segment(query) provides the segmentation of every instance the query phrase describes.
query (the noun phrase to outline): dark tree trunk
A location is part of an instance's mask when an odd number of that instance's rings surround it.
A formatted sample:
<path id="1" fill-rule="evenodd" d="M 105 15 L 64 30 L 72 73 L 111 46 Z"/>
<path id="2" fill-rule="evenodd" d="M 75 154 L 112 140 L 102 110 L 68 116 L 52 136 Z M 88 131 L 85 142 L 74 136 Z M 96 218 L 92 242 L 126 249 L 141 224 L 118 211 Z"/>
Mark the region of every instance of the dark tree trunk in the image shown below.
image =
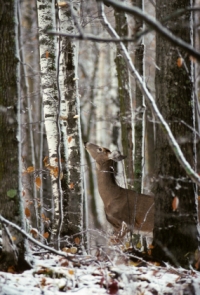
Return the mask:
<path id="1" fill-rule="evenodd" d="M 125 160 L 125 168 L 126 176 L 128 180 L 128 184 L 131 185 L 133 182 L 134 175 L 133 168 L 133 153 L 132 130 L 132 102 L 130 86 L 129 71 L 126 63 L 124 59 L 121 55 L 121 50 L 117 48 L 117 56 L 115 60 L 118 80 L 118 93 L 120 105 L 120 113 L 122 144 L 123 150 L 123 154 L 127 156 Z M 128 27 L 126 14 L 117 10 L 115 12 L 116 31 L 120 37 L 128 37 Z"/>
<path id="2" fill-rule="evenodd" d="M 82 231 L 83 223 L 82 219 L 83 217 L 83 205 L 82 192 L 81 169 L 80 139 L 79 132 L 80 132 L 79 128 L 78 119 L 75 118 L 79 111 L 77 100 L 78 100 L 77 93 L 76 69 L 77 65 L 76 64 L 75 47 L 73 43 L 67 41 L 65 45 L 66 67 L 65 79 L 66 91 L 65 97 L 67 104 L 68 117 L 67 121 L 68 149 L 68 173 L 67 186 L 64 191 L 64 218 L 63 222 L 62 235 L 71 235 L 80 233 Z"/>
<path id="3" fill-rule="evenodd" d="M 143 95 L 137 83 L 136 85 L 135 90 L 135 107 L 136 111 L 135 120 L 135 141 L 134 139 L 135 144 L 134 165 L 134 188 L 139 194 L 142 189 L 143 167 L 143 154 L 144 148 L 143 146 L 145 122 L 144 117 L 145 107 Z M 137 45 L 135 51 L 135 67 L 139 74 L 143 77 L 144 75 L 144 44 L 142 39 Z M 140 19 L 135 19 L 135 24 L 134 35 L 142 31 L 143 25 L 143 21 Z M 142 0 L 132 0 L 132 4 L 136 6 L 143 10 Z"/>
<path id="4" fill-rule="evenodd" d="M 154 245 L 153 254 L 159 259 L 172 262 L 176 266 L 180 265 L 187 268 L 194 260 L 195 251 L 198 247 L 197 214 L 196 201 L 197 203 L 196 187 L 187 176 L 175 157 L 161 128 L 157 124 L 155 155 L 156 153 L 155 172 L 155 185 L 154 189 L 155 197 L 155 212 Z M 181 50 L 173 46 L 157 34 L 156 41 L 156 62 L 157 66 L 156 75 L 156 101 L 160 111 L 169 125 L 187 160 L 193 167 L 195 166 L 193 132 L 187 126 L 194 127 L 194 115 L 192 69 L 191 62 L 188 56 Z M 190 27 L 191 16 L 188 11 L 184 16 L 170 20 L 166 25 L 173 33 L 189 43 L 191 43 L 191 25 Z M 187 7 L 191 4 L 189 0 L 179 1 L 157 0 L 156 13 L 156 17 L 160 21 L 178 9 Z M 175 196 L 179 199 L 179 204 L 178 208 L 172 205 Z M 185 64 L 176 64 L 181 54 L 184 58 Z"/>
<path id="5" fill-rule="evenodd" d="M 21 172 L 19 168 L 19 134 L 17 118 L 18 112 L 18 95 L 17 84 L 18 80 L 17 73 L 17 69 L 18 61 L 16 57 L 16 42 L 15 26 L 16 18 L 14 1 L 0 1 L 1 16 L 0 21 L 0 76 L 0 109 L 1 113 L 0 120 L 0 186 L 0 214 L 5 218 L 21 227 L 24 227 L 21 200 L 21 190 L 19 182 L 20 174 Z M 28 268 L 25 259 L 25 252 L 26 250 L 24 237 L 14 229 L 5 225 L 2 225 L 3 248 L 0 263 L 0 269 L 6 270 L 10 266 L 14 266 L 18 269 Z"/>

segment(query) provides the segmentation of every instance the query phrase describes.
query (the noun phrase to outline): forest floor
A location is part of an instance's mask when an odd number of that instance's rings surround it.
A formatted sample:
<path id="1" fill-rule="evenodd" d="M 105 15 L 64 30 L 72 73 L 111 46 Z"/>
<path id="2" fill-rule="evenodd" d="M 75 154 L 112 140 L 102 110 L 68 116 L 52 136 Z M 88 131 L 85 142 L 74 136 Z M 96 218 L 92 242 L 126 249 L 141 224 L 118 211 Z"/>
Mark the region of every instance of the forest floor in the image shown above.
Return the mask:
<path id="1" fill-rule="evenodd" d="M 158 295 L 200 295 L 200 273 L 192 269 L 188 270 L 181 268 L 175 268 L 167 264 L 161 267 L 158 263 L 152 262 L 145 262 L 143 259 L 137 258 L 131 261 L 124 256 L 110 256 L 110 259 L 103 259 L 99 256 L 80 255 L 74 254 L 69 254 L 68 259 L 64 257 L 45 252 L 39 252 L 35 251 L 34 256 L 34 267 L 30 270 L 25 271 L 19 274 L 11 267 L 7 272 L 0 272 L 0 295 L 60 295 L 66 292 L 68 295 L 113 294 L 120 295 L 124 294 L 129 295 Z"/>

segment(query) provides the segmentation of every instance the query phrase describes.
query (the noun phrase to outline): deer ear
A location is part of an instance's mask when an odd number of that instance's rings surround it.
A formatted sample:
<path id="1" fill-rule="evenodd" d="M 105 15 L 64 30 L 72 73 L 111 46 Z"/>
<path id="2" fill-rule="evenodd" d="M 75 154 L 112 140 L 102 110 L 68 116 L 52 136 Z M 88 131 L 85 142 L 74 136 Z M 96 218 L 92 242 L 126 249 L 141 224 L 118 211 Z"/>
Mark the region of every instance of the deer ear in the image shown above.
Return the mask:
<path id="1" fill-rule="evenodd" d="M 117 162 L 120 161 L 121 161 L 127 157 L 128 156 L 124 156 L 119 152 L 121 151 L 119 151 L 115 150 L 117 151 L 113 151 L 109 154 L 108 158 L 109 156 L 109 159 L 111 159 Z"/>

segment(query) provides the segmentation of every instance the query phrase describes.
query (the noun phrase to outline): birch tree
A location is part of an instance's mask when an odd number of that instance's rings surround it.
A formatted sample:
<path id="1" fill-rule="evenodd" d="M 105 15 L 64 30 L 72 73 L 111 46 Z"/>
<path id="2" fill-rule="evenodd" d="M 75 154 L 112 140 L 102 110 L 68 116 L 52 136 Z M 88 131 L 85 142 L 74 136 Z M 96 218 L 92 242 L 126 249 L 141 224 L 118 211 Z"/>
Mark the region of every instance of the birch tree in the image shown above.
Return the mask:
<path id="1" fill-rule="evenodd" d="M 58 87 L 56 77 L 56 56 L 55 39 L 51 37 L 46 32 L 54 27 L 55 27 L 55 15 L 53 14 L 54 8 L 52 3 L 48 1 L 39 0 L 37 1 L 38 13 L 38 18 L 40 53 L 41 81 L 43 102 L 45 127 L 48 145 L 48 153 L 49 159 L 45 159 L 44 165 L 49 168 L 51 175 L 52 199 L 52 212 L 53 216 L 52 221 L 52 238 L 55 244 L 56 248 L 59 248 L 59 236 L 62 224 L 62 211 L 60 210 L 62 205 L 62 192 L 60 180 L 61 176 L 60 165 L 56 164 L 60 162 L 59 151 L 59 140 L 58 142 L 59 134 L 59 124 L 58 119 L 59 113 L 58 106 L 59 102 L 58 91 Z"/>
<path id="2" fill-rule="evenodd" d="M 81 153 L 80 151 L 81 139 L 79 104 L 77 64 L 78 60 L 78 48 L 72 41 L 60 37 L 57 41 L 49 35 L 47 31 L 52 30 L 55 26 L 58 30 L 69 30 L 72 34 L 74 31 L 77 18 L 78 5 L 70 3 L 65 5 L 57 4 L 58 13 L 56 16 L 54 8 L 48 1 L 38 1 L 38 17 L 40 37 L 40 51 L 41 73 L 42 90 L 44 109 L 45 127 L 47 136 L 49 155 L 49 163 L 46 158 L 44 161 L 46 168 L 50 170 L 52 182 L 53 204 L 53 212 L 52 229 L 54 244 L 58 249 L 60 246 L 60 236 L 76 234 L 82 231 L 83 197 L 81 174 Z"/>

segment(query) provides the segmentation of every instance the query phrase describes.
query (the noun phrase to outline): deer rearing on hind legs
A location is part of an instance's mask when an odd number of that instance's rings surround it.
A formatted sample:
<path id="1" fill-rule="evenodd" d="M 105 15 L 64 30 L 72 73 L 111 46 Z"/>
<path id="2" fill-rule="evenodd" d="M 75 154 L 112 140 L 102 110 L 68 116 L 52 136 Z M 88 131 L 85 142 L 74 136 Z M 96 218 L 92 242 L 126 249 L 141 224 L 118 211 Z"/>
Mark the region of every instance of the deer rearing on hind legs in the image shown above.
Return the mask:
<path id="1" fill-rule="evenodd" d="M 146 232 L 152 232 L 154 224 L 154 197 L 147 195 L 137 193 L 133 190 L 127 189 L 121 187 L 116 183 L 114 171 L 113 166 L 114 162 L 122 161 L 125 157 L 118 151 L 112 151 L 112 152 L 108 149 L 89 142 L 85 142 L 85 147 L 88 152 L 96 162 L 96 169 L 98 186 L 98 190 L 104 204 L 104 207 L 107 220 L 108 220 L 117 232 L 120 232 L 124 221 L 126 224 L 129 230 L 138 230 Z"/>

